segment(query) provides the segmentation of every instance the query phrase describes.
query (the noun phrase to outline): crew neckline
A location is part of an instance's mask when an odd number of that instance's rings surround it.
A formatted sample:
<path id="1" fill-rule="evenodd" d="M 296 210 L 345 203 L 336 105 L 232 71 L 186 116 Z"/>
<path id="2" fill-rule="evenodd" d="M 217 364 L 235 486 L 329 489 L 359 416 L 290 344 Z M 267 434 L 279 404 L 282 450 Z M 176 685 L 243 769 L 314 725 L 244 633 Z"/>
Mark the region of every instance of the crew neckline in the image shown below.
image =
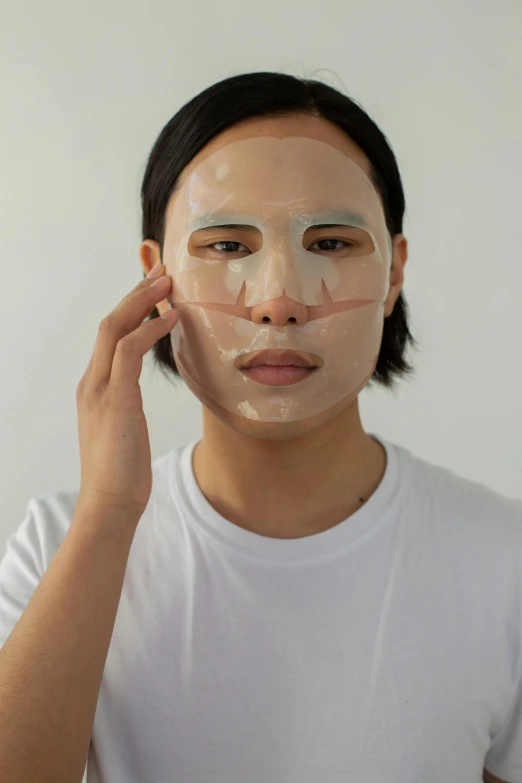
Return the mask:
<path id="1" fill-rule="evenodd" d="M 396 446 L 384 439 L 370 433 L 371 437 L 381 444 L 385 450 L 387 458 L 385 472 L 378 487 L 362 507 L 334 527 L 310 536 L 294 539 L 284 539 L 267 537 L 240 527 L 222 516 L 210 503 L 203 494 L 196 480 L 192 463 L 193 451 L 199 440 L 195 440 L 170 454 L 173 460 L 178 460 L 178 464 L 171 463 L 169 473 L 173 497 L 183 519 L 199 529 L 219 544 L 233 549 L 238 553 L 262 560 L 283 563 L 314 561 L 342 556 L 346 551 L 360 545 L 396 516 L 405 482 L 403 465 L 399 466 L 401 455 Z"/>

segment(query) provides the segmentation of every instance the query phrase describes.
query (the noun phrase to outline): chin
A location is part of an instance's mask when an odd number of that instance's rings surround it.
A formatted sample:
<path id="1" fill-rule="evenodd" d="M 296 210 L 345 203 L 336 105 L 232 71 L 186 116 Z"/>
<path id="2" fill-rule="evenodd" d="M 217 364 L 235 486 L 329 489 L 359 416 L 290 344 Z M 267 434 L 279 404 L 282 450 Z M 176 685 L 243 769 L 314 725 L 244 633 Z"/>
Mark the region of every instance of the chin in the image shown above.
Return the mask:
<path id="1" fill-rule="evenodd" d="M 357 403 L 358 394 L 367 383 L 367 378 L 360 388 L 325 411 L 307 418 L 286 422 L 277 421 L 273 422 L 261 421 L 247 418 L 229 411 L 207 396 L 199 390 L 196 396 L 202 403 L 207 412 L 238 433 L 266 441 L 287 441 L 303 437 L 330 424 L 341 416 Z"/>

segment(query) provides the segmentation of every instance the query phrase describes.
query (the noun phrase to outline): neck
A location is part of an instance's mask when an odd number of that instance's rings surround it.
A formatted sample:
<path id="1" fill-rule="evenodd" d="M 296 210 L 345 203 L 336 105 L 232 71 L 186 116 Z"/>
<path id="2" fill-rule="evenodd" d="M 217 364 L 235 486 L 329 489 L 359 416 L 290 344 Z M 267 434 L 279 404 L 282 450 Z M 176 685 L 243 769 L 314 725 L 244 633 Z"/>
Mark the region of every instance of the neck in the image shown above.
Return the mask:
<path id="1" fill-rule="evenodd" d="M 384 448 L 362 430 L 357 399 L 335 419 L 301 437 L 285 441 L 263 440 L 234 430 L 214 416 L 207 408 L 203 407 L 203 439 L 194 447 L 193 468 L 198 485 L 210 504 L 225 518 L 243 528 L 264 536 L 276 538 L 298 538 L 324 531 L 340 523 L 362 506 L 379 485 L 384 474 L 386 459 Z"/>

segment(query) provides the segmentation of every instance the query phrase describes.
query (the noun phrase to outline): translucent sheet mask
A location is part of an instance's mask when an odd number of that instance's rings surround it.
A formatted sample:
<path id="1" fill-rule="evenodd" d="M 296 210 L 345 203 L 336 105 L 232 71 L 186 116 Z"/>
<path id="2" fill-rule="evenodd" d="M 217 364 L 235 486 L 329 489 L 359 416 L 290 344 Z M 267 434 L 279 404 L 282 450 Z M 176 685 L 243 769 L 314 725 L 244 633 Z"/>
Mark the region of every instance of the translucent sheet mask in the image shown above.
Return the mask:
<path id="1" fill-rule="evenodd" d="M 315 139 L 296 137 L 256 137 L 234 142 L 208 157 L 185 178 L 168 212 L 163 260 L 174 282 L 172 298 L 180 317 L 170 336 L 175 361 L 187 385 L 206 404 L 211 400 L 227 410 L 250 419 L 269 422 L 295 421 L 313 416 L 358 393 L 373 373 L 381 344 L 385 300 L 388 293 L 392 247 L 379 195 L 366 174 L 354 161 L 335 148 Z M 235 364 L 240 356 L 266 349 L 287 349 L 305 352 L 319 358 L 319 369 L 293 385 L 267 386 L 246 376 Z M 300 305 L 285 323 L 274 324 L 266 304 L 284 295 Z M 240 253 L 216 249 L 207 245 L 240 241 Z M 248 232 L 214 229 L 207 229 L 238 224 L 253 227 Z M 315 228 L 321 225 L 336 226 L 325 230 Z"/>

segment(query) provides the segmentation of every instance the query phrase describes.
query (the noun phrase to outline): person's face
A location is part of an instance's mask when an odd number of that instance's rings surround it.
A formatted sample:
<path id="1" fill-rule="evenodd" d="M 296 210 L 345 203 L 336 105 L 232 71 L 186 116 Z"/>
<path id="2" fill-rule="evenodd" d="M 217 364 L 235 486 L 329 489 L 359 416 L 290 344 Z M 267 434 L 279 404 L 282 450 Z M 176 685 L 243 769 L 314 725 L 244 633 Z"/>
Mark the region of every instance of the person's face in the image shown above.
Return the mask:
<path id="1" fill-rule="evenodd" d="M 390 314 L 402 285 L 402 266 L 406 258 L 405 239 L 397 236 L 392 244 L 386 229 L 380 197 L 368 179 L 369 164 L 363 152 L 336 126 L 316 117 L 301 116 L 249 121 L 222 134 L 203 150 L 184 171 L 167 208 L 163 262 L 174 283 L 170 298 L 181 316 L 170 337 L 179 372 L 193 392 L 214 414 L 236 428 L 266 438 L 287 438 L 319 426 L 352 404 L 373 373 L 379 353 L 384 317 Z M 265 358 L 271 365 L 274 358 L 290 363 L 303 359 L 310 367 L 247 366 L 251 361 Z"/>

